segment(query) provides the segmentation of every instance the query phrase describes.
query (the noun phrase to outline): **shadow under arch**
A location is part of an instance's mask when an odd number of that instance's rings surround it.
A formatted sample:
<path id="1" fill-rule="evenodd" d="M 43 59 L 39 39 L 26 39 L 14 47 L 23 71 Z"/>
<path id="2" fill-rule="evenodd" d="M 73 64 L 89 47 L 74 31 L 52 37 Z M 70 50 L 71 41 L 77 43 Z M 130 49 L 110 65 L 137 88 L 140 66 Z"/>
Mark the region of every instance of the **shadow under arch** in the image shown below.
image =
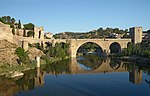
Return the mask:
<path id="1" fill-rule="evenodd" d="M 118 42 L 115 42 L 111 43 L 109 47 L 111 55 L 113 53 L 120 53 L 121 51 L 121 46 Z"/>
<path id="2" fill-rule="evenodd" d="M 76 54 L 77 56 L 76 60 L 77 58 L 77 62 L 80 66 L 81 67 L 85 70 L 93 70 L 100 66 L 102 64 L 103 60 L 101 57 L 101 55 L 103 52 L 102 48 L 97 44 L 93 42 L 86 42 L 82 44 L 78 47 Z"/>
<path id="3" fill-rule="evenodd" d="M 90 53 L 95 53 L 93 52 L 98 53 L 103 53 L 103 50 L 101 46 L 94 42 L 85 42 L 79 46 L 78 47 L 76 53 L 77 56 L 79 52 L 80 53 L 85 53 L 83 54 Z"/>

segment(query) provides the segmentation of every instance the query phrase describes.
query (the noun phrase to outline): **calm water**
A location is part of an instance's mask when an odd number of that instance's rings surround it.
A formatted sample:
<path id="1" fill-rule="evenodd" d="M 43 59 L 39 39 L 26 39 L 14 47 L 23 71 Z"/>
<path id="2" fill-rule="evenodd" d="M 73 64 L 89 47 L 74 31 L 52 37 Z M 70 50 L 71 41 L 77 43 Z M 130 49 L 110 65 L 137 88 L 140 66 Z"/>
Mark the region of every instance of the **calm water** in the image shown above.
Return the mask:
<path id="1" fill-rule="evenodd" d="M 40 69 L 31 70 L 26 72 L 25 73 L 24 77 L 17 79 L 19 78 L 13 79 L 9 79 L 1 77 L 0 80 L 0 96 L 150 96 L 150 67 L 143 64 L 125 63 L 125 62 L 114 60 L 116 59 L 103 58 L 93 55 L 88 55 L 86 56 L 77 58 L 77 59 L 64 60 L 59 62 L 56 62 L 52 64 L 44 66 Z"/>

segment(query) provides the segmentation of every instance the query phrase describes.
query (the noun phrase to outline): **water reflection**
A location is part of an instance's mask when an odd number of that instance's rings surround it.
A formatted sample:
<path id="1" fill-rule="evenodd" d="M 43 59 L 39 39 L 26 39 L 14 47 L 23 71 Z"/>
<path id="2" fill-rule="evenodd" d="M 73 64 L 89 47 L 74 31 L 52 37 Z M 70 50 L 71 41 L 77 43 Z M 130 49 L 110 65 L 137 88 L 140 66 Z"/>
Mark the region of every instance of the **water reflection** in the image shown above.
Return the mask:
<path id="1" fill-rule="evenodd" d="M 136 67 L 138 66 L 133 65 L 129 72 L 129 78 L 130 76 L 129 81 L 136 84 L 140 84 L 142 80 L 142 70 L 138 68 Z"/>
<path id="2" fill-rule="evenodd" d="M 117 70 L 121 65 L 121 61 L 118 60 L 114 58 L 111 58 L 110 62 L 111 61 L 109 64 L 112 69 Z"/>
<path id="3" fill-rule="evenodd" d="M 100 66 L 102 63 L 103 62 L 103 58 L 102 57 L 97 55 L 98 54 L 89 54 L 87 55 L 81 56 L 77 58 L 77 62 L 80 66 L 81 67 L 85 70 L 93 70 Z"/>
<path id="4" fill-rule="evenodd" d="M 70 73 L 69 66 L 69 59 L 65 59 L 62 61 L 58 61 L 51 64 L 47 64 L 43 70 L 42 68 L 43 71 L 49 74 L 57 75 L 65 73 L 68 74 Z"/>
<path id="5" fill-rule="evenodd" d="M 0 79 L 0 96 L 12 96 L 15 94 L 18 96 L 23 96 L 20 94 L 24 94 L 22 92 L 26 90 L 33 90 L 38 87 L 42 87 L 46 86 L 45 83 L 45 77 L 49 76 L 50 75 L 57 76 L 57 78 L 62 77 L 62 74 L 76 74 L 78 75 L 73 75 L 74 77 L 79 75 L 77 74 L 95 74 L 99 75 L 105 73 L 105 75 L 107 75 L 106 73 L 110 73 L 113 75 L 112 73 L 120 73 L 125 72 L 129 74 L 129 81 L 126 82 L 131 82 L 135 84 L 141 84 L 142 80 L 142 71 L 146 72 L 148 77 L 149 75 L 149 71 L 146 70 L 150 68 L 144 68 L 146 67 L 136 64 L 126 63 L 115 59 L 105 58 L 96 57 L 92 56 L 87 56 L 89 57 L 79 57 L 83 59 L 76 58 L 72 58 L 69 60 L 65 60 L 57 62 L 44 66 L 44 68 L 40 69 L 36 69 L 25 72 L 25 74 L 23 77 L 16 80 L 14 79 L 9 79 L 2 77 Z M 149 86 L 150 86 L 150 81 L 148 78 L 144 78 L 144 82 Z M 82 68 L 81 66 L 82 64 L 87 67 L 91 69 L 92 70 L 87 70 L 86 68 Z M 120 78 L 118 78 L 118 80 L 123 80 Z M 108 79 L 112 79 L 114 78 L 110 78 Z M 58 85 L 61 86 L 63 85 Z M 69 78 L 71 78 L 70 76 Z M 93 86 L 95 86 L 94 84 Z M 119 82 L 118 83 L 119 85 Z"/>

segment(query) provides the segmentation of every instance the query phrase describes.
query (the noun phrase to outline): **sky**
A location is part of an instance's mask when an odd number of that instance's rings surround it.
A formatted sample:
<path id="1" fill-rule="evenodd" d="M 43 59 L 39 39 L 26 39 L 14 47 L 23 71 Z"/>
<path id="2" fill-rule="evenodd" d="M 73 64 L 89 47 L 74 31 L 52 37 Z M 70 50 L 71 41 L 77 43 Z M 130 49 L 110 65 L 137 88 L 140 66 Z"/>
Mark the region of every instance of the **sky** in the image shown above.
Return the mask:
<path id="1" fill-rule="evenodd" d="M 14 17 L 17 21 L 20 20 L 24 24 L 30 23 L 30 22 L 35 24 L 37 26 L 43 26 L 46 33 L 47 32 L 51 32 L 55 34 L 56 33 L 69 31 L 74 32 L 86 32 L 88 31 L 97 29 L 101 27 L 105 28 L 109 27 L 114 28 L 124 29 L 128 29 L 131 27 L 138 26 L 142 26 L 144 31 L 150 29 L 150 0 L 0 0 L 0 17 L 5 16 L 9 16 Z"/>

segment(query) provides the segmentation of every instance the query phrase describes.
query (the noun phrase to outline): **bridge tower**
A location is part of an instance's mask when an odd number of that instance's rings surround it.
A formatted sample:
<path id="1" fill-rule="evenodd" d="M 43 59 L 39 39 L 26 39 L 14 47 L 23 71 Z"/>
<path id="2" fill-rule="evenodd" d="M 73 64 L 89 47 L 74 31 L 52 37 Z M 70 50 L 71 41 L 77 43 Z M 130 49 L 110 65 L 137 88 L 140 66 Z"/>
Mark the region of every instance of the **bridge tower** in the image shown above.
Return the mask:
<path id="1" fill-rule="evenodd" d="M 131 29 L 130 27 L 130 32 L 132 43 L 137 44 L 137 43 L 141 43 L 142 41 L 142 27 L 132 27 Z"/>

